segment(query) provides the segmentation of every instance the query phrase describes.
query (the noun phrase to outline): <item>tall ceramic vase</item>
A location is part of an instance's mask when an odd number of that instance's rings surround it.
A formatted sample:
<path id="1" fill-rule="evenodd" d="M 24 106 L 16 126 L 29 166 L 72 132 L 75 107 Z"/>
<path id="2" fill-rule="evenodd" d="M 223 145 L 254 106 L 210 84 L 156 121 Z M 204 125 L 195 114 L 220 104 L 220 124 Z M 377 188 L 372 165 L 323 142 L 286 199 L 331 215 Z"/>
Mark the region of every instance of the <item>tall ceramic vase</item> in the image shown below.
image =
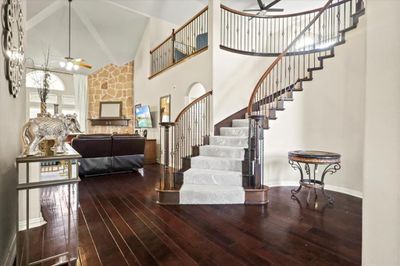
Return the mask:
<path id="1" fill-rule="evenodd" d="M 40 112 L 42 116 L 46 115 L 47 113 L 47 106 L 46 102 L 41 102 L 40 105 Z"/>
<path id="2" fill-rule="evenodd" d="M 41 96 L 40 110 L 40 114 L 37 116 L 45 117 L 43 116 L 48 116 L 47 110 L 47 106 L 46 102 L 47 96 L 49 92 L 49 82 L 50 76 L 49 72 L 45 72 L 43 80 L 43 87 L 40 92 Z"/>

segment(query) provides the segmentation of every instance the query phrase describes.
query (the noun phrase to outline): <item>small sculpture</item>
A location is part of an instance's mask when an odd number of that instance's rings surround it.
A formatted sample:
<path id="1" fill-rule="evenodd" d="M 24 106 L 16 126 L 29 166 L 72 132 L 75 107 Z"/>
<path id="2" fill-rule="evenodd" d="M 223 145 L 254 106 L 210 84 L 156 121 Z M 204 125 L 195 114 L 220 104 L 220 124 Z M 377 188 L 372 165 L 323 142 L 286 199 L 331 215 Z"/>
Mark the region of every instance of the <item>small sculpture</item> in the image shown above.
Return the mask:
<path id="1" fill-rule="evenodd" d="M 22 137 L 24 145 L 24 154 L 29 156 L 36 155 L 40 152 L 38 144 L 43 140 L 54 139 L 56 143 L 53 148 L 56 153 L 65 153 L 65 140 L 67 136 L 71 133 L 80 133 L 80 126 L 76 114 L 72 115 L 57 115 L 54 117 L 44 116 L 31 119 L 24 125 L 22 132 Z"/>

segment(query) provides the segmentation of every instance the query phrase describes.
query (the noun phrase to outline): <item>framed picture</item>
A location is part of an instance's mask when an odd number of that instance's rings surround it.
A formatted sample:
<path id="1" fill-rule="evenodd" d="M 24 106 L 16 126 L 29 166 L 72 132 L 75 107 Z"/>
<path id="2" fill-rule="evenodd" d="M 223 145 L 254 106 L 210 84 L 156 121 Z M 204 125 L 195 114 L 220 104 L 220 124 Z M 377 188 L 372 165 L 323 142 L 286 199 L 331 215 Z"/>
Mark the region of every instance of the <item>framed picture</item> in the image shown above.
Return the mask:
<path id="1" fill-rule="evenodd" d="M 111 101 L 109 102 L 100 102 L 100 118 L 121 118 L 122 116 L 122 102 L 120 101 Z"/>
<path id="2" fill-rule="evenodd" d="M 167 95 L 160 98 L 160 122 L 171 122 L 171 95 Z"/>

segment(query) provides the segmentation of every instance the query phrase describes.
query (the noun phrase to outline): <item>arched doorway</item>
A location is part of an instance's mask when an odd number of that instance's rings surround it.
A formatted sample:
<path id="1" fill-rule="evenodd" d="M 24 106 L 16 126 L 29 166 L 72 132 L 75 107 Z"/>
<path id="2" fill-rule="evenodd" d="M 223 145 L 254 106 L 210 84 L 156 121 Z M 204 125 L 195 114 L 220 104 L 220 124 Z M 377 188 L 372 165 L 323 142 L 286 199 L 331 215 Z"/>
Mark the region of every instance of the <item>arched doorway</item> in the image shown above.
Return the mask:
<path id="1" fill-rule="evenodd" d="M 185 98 L 185 105 L 187 105 L 189 104 L 196 99 L 206 93 L 206 89 L 201 83 L 197 82 L 196 82 L 189 87 L 187 94 Z"/>

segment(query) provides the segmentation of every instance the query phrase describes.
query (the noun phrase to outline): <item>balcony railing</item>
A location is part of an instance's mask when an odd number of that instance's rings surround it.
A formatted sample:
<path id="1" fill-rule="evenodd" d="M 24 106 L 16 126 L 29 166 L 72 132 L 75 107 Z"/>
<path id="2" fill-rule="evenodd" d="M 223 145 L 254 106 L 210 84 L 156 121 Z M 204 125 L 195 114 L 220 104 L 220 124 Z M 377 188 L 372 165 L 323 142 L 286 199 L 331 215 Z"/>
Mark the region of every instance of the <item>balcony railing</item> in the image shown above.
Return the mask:
<path id="1" fill-rule="evenodd" d="M 173 123 L 160 123 L 161 126 L 164 132 L 162 153 L 164 158 L 164 164 L 172 173 L 161 178 L 160 183 L 160 189 L 175 189 L 181 185 L 181 179 L 179 182 L 179 174 L 188 169 L 186 164 L 185 166 L 185 161 L 198 153 L 199 147 L 208 144 L 212 129 L 211 111 L 212 103 L 212 91 L 209 91 L 192 102 L 181 111 Z"/>
<path id="2" fill-rule="evenodd" d="M 221 48 L 233 52 L 250 55 L 263 56 L 279 56 L 292 42 L 301 32 L 305 27 L 311 23 L 320 12 L 322 8 L 312 10 L 294 14 L 267 16 L 262 17 L 234 10 L 221 4 Z M 304 53 L 315 52 L 315 50 L 325 50 L 331 46 L 331 42 L 335 42 L 338 36 L 332 35 L 337 32 L 339 27 L 346 28 L 350 26 L 352 21 L 350 17 L 354 12 L 354 8 L 356 0 L 340 0 L 331 4 L 327 9 L 323 19 L 318 20 L 318 24 L 313 24 L 303 36 L 303 40 L 297 42 L 295 47 L 288 52 L 291 54 L 296 53 L 300 54 Z M 320 27 L 326 27 L 322 31 Z M 328 37 L 326 33 L 332 33 Z M 321 32 L 325 34 L 321 36 Z"/>
<path id="3" fill-rule="evenodd" d="M 150 78 L 155 76 L 174 65 L 194 55 L 207 49 L 208 47 L 208 8 L 207 6 L 177 30 L 172 30 L 172 34 L 162 43 L 150 51 L 151 57 L 151 73 Z"/>

